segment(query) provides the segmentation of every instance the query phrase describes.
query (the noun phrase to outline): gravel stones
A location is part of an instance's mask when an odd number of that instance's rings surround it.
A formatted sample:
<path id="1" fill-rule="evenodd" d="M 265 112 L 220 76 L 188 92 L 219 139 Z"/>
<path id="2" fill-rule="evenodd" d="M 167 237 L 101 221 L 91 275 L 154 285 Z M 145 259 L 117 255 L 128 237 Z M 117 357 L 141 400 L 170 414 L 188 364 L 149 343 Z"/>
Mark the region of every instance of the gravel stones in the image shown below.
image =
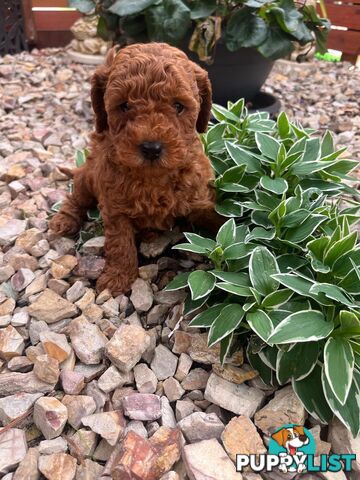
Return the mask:
<path id="1" fill-rule="evenodd" d="M 47 440 L 52 439 L 60 435 L 64 428 L 68 418 L 67 408 L 58 400 L 52 397 L 42 397 L 37 400 L 34 406 L 34 413 L 33 415 L 35 424 L 39 429 Z"/>
<path id="2" fill-rule="evenodd" d="M 150 339 L 147 333 L 142 327 L 134 325 L 121 325 L 107 344 L 105 350 L 106 355 L 115 366 L 122 372 L 129 372 L 139 361 L 142 355 L 150 345 Z"/>
<path id="3" fill-rule="evenodd" d="M 6 431 L 0 435 L 0 474 L 5 474 L 13 470 L 24 458 L 27 452 L 27 444 L 24 431 L 16 428 L 13 428 Z"/>
<path id="4" fill-rule="evenodd" d="M 133 304 L 135 309 L 141 312 L 146 312 L 151 308 L 153 301 L 153 292 L 150 286 L 147 282 L 140 278 L 138 278 L 133 284 L 130 299 Z"/>
<path id="5" fill-rule="evenodd" d="M 240 385 L 235 384 L 223 379 L 212 373 L 209 378 L 205 392 L 205 399 L 217 405 L 238 415 L 245 415 L 251 418 L 260 407 L 264 400 L 265 394 L 259 390 L 249 387 L 244 384 Z"/>
<path id="6" fill-rule="evenodd" d="M 154 357 L 151 363 L 151 369 L 155 374 L 158 380 L 165 380 L 166 378 L 174 376 L 177 366 L 178 359 L 168 348 L 161 344 L 159 344 L 155 349 Z"/>
<path id="7" fill-rule="evenodd" d="M 88 427 L 94 432 L 100 435 L 104 439 L 112 446 L 116 444 L 120 436 L 124 432 L 125 426 L 125 421 L 122 412 L 114 410 L 116 411 L 97 413 L 83 417 L 82 420 L 83 425 Z"/>
<path id="8" fill-rule="evenodd" d="M 152 370 L 144 363 L 140 363 L 134 367 L 134 373 L 135 381 L 137 389 L 140 393 L 155 393 L 157 386 L 158 381 L 156 376 Z"/>
<path id="9" fill-rule="evenodd" d="M 96 404 L 93 398 L 89 396 L 83 395 L 65 395 L 62 400 L 62 404 L 67 408 L 68 416 L 68 423 L 75 429 L 79 429 L 81 425 L 83 417 L 90 415 L 95 412 L 96 408 Z"/>
<path id="10" fill-rule="evenodd" d="M 80 316 L 72 321 L 70 327 L 70 337 L 72 346 L 78 358 L 84 363 L 88 365 L 91 364 L 99 364 L 102 358 L 103 352 L 108 340 L 104 334 L 100 330 L 98 326 L 88 322 L 84 316 Z"/>
<path id="11" fill-rule="evenodd" d="M 6 360 L 9 360 L 14 357 L 21 355 L 23 351 L 25 346 L 23 338 L 13 326 L 10 325 L 5 328 L 0 330 L 0 357 Z"/>
<path id="12" fill-rule="evenodd" d="M 243 454 L 263 454 L 267 451 L 260 436 L 257 431 L 255 426 L 249 418 L 245 416 L 240 416 L 238 417 L 233 417 L 226 426 L 221 436 L 225 450 L 226 450 L 230 458 L 235 462 L 236 460 L 236 455 L 241 452 Z"/>
<path id="13" fill-rule="evenodd" d="M 66 318 L 71 318 L 77 314 L 77 310 L 76 306 L 61 297 L 52 290 L 46 289 L 28 308 L 29 314 L 39 320 L 42 320 L 49 324 L 53 323 Z"/>
<path id="14" fill-rule="evenodd" d="M 179 421 L 179 426 L 186 439 L 189 443 L 193 443 L 214 438 L 220 439 L 225 426 L 215 413 L 195 412 Z"/>
<path id="15" fill-rule="evenodd" d="M 64 453 L 56 453 L 51 455 L 43 455 L 39 457 L 38 467 L 40 471 L 44 476 L 47 480 L 72 480 L 75 478 L 76 470 L 76 459 L 68 454 Z"/>
<path id="16" fill-rule="evenodd" d="M 124 397 L 122 402 L 124 414 L 133 420 L 149 421 L 159 419 L 161 415 L 160 396 L 152 394 L 147 394 L 135 393 Z"/>

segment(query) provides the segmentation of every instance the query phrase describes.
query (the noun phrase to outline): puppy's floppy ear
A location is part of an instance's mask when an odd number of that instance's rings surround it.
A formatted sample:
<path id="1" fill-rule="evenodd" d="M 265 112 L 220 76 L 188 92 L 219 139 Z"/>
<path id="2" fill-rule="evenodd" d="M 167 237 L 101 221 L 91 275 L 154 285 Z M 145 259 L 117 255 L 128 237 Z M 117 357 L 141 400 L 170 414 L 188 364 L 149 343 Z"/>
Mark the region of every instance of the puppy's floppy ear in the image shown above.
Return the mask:
<path id="1" fill-rule="evenodd" d="M 212 100 L 212 89 L 210 81 L 208 75 L 207 71 L 202 68 L 193 62 L 193 64 L 196 80 L 198 86 L 200 98 L 200 110 L 199 115 L 197 121 L 196 128 L 199 133 L 204 133 L 207 129 L 208 123 L 210 119 Z"/>
<path id="2" fill-rule="evenodd" d="M 272 435 L 271 436 L 279 445 L 284 446 L 285 442 L 285 436 L 287 436 L 287 434 L 286 429 L 282 429 Z"/>
<path id="3" fill-rule="evenodd" d="M 91 79 L 91 96 L 92 106 L 95 113 L 96 119 L 96 132 L 100 133 L 108 129 L 107 114 L 105 109 L 104 98 L 105 91 L 110 69 L 117 52 L 115 46 L 108 51 L 104 64 L 98 67 Z"/>
<path id="4" fill-rule="evenodd" d="M 301 426 L 294 426 L 293 429 L 294 427 L 294 431 L 295 431 L 300 435 L 305 435 L 304 428 Z"/>

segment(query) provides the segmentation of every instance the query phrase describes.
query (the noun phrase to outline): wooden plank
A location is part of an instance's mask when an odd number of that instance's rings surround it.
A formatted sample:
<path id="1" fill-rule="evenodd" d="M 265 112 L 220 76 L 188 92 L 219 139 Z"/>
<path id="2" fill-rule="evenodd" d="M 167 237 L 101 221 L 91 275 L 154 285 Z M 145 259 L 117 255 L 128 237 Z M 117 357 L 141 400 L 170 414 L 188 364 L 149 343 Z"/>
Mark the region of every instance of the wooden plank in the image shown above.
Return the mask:
<path id="1" fill-rule="evenodd" d="M 346 27 L 350 29 L 356 30 L 360 30 L 360 5 L 357 6 L 353 5 L 341 5 L 327 4 L 326 7 L 328 16 L 332 24 L 333 25 Z"/>
<path id="2" fill-rule="evenodd" d="M 334 30 L 334 29 L 330 32 L 327 43 L 327 47 L 331 49 L 339 50 L 347 54 L 356 55 L 360 55 L 360 32 L 356 31 L 349 30 L 345 31 L 341 30 Z"/>
<path id="3" fill-rule="evenodd" d="M 81 17 L 80 13 L 76 11 L 67 11 L 61 12 L 45 11 L 33 11 L 34 17 L 35 26 L 37 31 L 65 31 L 69 30 L 76 20 Z"/>
<path id="4" fill-rule="evenodd" d="M 67 8 L 69 7 L 68 2 L 68 0 L 32 0 L 32 6 L 35 7 L 54 7 Z"/>
<path id="5" fill-rule="evenodd" d="M 69 31 L 50 31 L 48 32 L 44 31 L 40 31 L 37 35 L 36 47 L 40 49 L 45 48 L 57 47 L 55 48 L 63 47 L 69 44 L 73 37 L 72 33 Z"/>

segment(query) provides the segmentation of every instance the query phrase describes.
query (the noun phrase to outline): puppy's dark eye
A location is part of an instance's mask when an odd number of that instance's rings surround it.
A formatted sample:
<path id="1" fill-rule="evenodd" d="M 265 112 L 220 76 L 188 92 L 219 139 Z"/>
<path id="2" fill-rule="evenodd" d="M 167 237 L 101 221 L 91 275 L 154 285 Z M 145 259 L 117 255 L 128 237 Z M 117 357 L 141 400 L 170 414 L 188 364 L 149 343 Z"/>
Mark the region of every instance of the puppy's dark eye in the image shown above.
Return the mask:
<path id="1" fill-rule="evenodd" d="M 127 112 L 130 108 L 128 102 L 125 102 L 121 104 L 120 105 L 119 107 L 122 112 Z"/>
<path id="2" fill-rule="evenodd" d="M 175 102 L 174 106 L 177 113 L 177 114 L 181 114 L 184 110 L 185 109 L 184 105 L 179 102 Z"/>

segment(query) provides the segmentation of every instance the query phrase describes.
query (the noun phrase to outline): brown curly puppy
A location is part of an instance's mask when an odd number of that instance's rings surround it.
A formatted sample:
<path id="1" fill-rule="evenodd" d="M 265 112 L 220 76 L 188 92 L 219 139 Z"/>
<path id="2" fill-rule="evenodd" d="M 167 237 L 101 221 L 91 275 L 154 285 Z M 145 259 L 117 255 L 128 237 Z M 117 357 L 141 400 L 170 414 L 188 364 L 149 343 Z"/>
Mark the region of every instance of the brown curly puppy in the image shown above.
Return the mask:
<path id="1" fill-rule="evenodd" d="M 206 71 L 188 59 L 183 52 L 166 44 L 151 43 L 132 45 L 117 52 L 113 48 L 108 55 L 105 64 L 97 69 L 92 79 L 91 99 L 96 116 L 96 132 L 92 134 L 91 152 L 85 165 L 73 171 L 74 191 L 67 199 L 58 214 L 50 222 L 50 229 L 58 235 L 73 235 L 79 230 L 88 210 L 98 204 L 104 221 L 106 266 L 97 283 L 98 290 L 109 288 L 113 293 L 126 292 L 137 277 L 138 272 L 137 253 L 135 239 L 136 235 L 149 229 L 167 230 L 173 227 L 176 218 L 185 217 L 193 223 L 210 224 L 219 223 L 214 212 L 214 194 L 208 183 L 214 178 L 209 160 L 205 155 L 197 132 L 205 132 L 209 120 L 211 104 L 211 86 Z"/>

